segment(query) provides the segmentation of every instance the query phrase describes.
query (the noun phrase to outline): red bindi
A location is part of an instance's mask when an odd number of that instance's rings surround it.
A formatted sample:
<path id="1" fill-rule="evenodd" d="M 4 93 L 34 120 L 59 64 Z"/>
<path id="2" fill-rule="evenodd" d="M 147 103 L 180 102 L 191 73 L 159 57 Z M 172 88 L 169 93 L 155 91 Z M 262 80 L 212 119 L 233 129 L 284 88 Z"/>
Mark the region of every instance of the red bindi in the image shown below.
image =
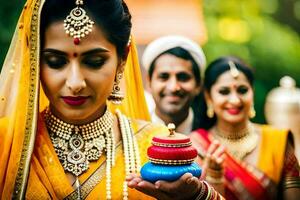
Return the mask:
<path id="1" fill-rule="evenodd" d="M 74 43 L 75 45 L 79 45 L 80 41 L 80 39 L 78 38 L 74 38 Z"/>
<path id="2" fill-rule="evenodd" d="M 79 55 L 77 53 L 73 53 L 73 56 L 76 57 Z"/>

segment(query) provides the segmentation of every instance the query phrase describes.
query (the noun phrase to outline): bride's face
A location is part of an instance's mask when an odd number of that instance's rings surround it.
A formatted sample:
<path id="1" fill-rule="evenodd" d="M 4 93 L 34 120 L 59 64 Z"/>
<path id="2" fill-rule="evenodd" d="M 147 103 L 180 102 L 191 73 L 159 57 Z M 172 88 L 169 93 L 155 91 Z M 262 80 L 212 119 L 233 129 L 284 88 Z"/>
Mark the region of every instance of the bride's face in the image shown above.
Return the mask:
<path id="1" fill-rule="evenodd" d="M 78 124 L 83 124 L 92 121 L 103 114 L 106 106 L 106 99 L 111 93 L 117 68 L 119 62 L 115 45 L 114 45 L 107 40 L 102 30 L 95 25 L 92 32 L 81 40 L 79 45 L 75 45 L 72 38 L 67 35 L 64 30 L 63 22 L 58 22 L 50 25 L 45 32 L 43 47 L 41 54 L 41 80 L 43 88 L 50 102 L 50 108 L 54 114 L 66 122 Z"/>

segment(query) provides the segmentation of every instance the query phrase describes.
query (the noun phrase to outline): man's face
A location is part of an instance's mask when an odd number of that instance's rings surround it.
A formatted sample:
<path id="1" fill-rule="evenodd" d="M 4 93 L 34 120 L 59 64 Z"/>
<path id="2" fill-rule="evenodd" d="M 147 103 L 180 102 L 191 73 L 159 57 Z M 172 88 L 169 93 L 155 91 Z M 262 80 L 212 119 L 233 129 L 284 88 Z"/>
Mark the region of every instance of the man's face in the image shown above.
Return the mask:
<path id="1" fill-rule="evenodd" d="M 150 89 L 156 104 L 156 113 L 163 115 L 172 115 L 183 114 L 187 113 L 192 102 L 194 98 L 200 91 L 200 83 L 197 84 L 192 68 L 192 62 L 175 56 L 171 54 L 162 54 L 155 62 L 154 69 L 150 83 Z"/>

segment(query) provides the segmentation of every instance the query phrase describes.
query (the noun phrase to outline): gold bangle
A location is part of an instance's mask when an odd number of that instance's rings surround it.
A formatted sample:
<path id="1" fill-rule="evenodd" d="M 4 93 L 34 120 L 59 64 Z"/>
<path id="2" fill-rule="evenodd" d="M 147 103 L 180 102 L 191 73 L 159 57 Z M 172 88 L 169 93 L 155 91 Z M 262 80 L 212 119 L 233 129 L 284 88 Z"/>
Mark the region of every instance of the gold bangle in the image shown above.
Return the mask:
<path id="1" fill-rule="evenodd" d="M 201 185 L 202 183 L 201 189 L 199 193 L 195 199 L 196 200 L 201 200 L 204 196 L 206 192 L 207 190 L 208 192 L 208 189 L 206 185 L 202 182 Z"/>
<path id="2" fill-rule="evenodd" d="M 298 177 L 285 177 L 284 182 L 283 180 L 283 185 L 284 189 L 293 188 L 300 188 L 300 178 Z"/>
<path id="3" fill-rule="evenodd" d="M 217 178 L 209 176 L 206 176 L 205 180 L 210 183 L 213 184 L 220 184 L 224 183 L 224 178 L 222 177 Z"/>
<path id="4" fill-rule="evenodd" d="M 177 148 L 182 147 L 187 147 L 192 145 L 192 142 L 191 141 L 186 143 L 181 143 L 167 144 L 158 142 L 152 141 L 152 145 L 156 146 L 165 147 L 179 147 Z"/>
<path id="5" fill-rule="evenodd" d="M 224 171 L 222 170 L 215 170 L 208 168 L 207 169 L 207 176 L 210 176 L 214 178 L 219 178 L 223 177 L 224 173 Z"/>
<path id="6" fill-rule="evenodd" d="M 184 160 L 169 160 L 157 159 L 148 157 L 148 159 L 149 159 L 151 163 L 157 164 L 170 165 L 182 165 L 189 164 L 193 163 L 194 159 Z"/>
<path id="7" fill-rule="evenodd" d="M 205 184 L 207 188 L 207 195 L 205 199 L 206 200 L 210 200 L 211 196 L 211 188 L 209 184 L 207 182 L 203 181 L 204 185 Z"/>

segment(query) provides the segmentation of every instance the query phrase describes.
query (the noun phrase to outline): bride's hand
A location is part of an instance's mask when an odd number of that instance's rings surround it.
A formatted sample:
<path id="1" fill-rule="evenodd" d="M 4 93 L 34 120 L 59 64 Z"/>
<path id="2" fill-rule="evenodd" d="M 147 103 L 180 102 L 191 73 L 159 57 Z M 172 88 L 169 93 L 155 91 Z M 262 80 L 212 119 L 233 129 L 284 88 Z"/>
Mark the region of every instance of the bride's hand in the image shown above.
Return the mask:
<path id="1" fill-rule="evenodd" d="M 140 176 L 136 174 L 132 174 L 128 177 L 126 179 L 130 188 L 134 188 L 146 194 L 161 200 L 183 200 L 194 199 L 197 195 L 201 189 L 203 185 L 200 180 L 196 177 L 189 173 L 186 173 L 177 180 L 172 182 L 169 182 L 160 180 L 155 182 L 154 184 L 144 180 Z"/>

